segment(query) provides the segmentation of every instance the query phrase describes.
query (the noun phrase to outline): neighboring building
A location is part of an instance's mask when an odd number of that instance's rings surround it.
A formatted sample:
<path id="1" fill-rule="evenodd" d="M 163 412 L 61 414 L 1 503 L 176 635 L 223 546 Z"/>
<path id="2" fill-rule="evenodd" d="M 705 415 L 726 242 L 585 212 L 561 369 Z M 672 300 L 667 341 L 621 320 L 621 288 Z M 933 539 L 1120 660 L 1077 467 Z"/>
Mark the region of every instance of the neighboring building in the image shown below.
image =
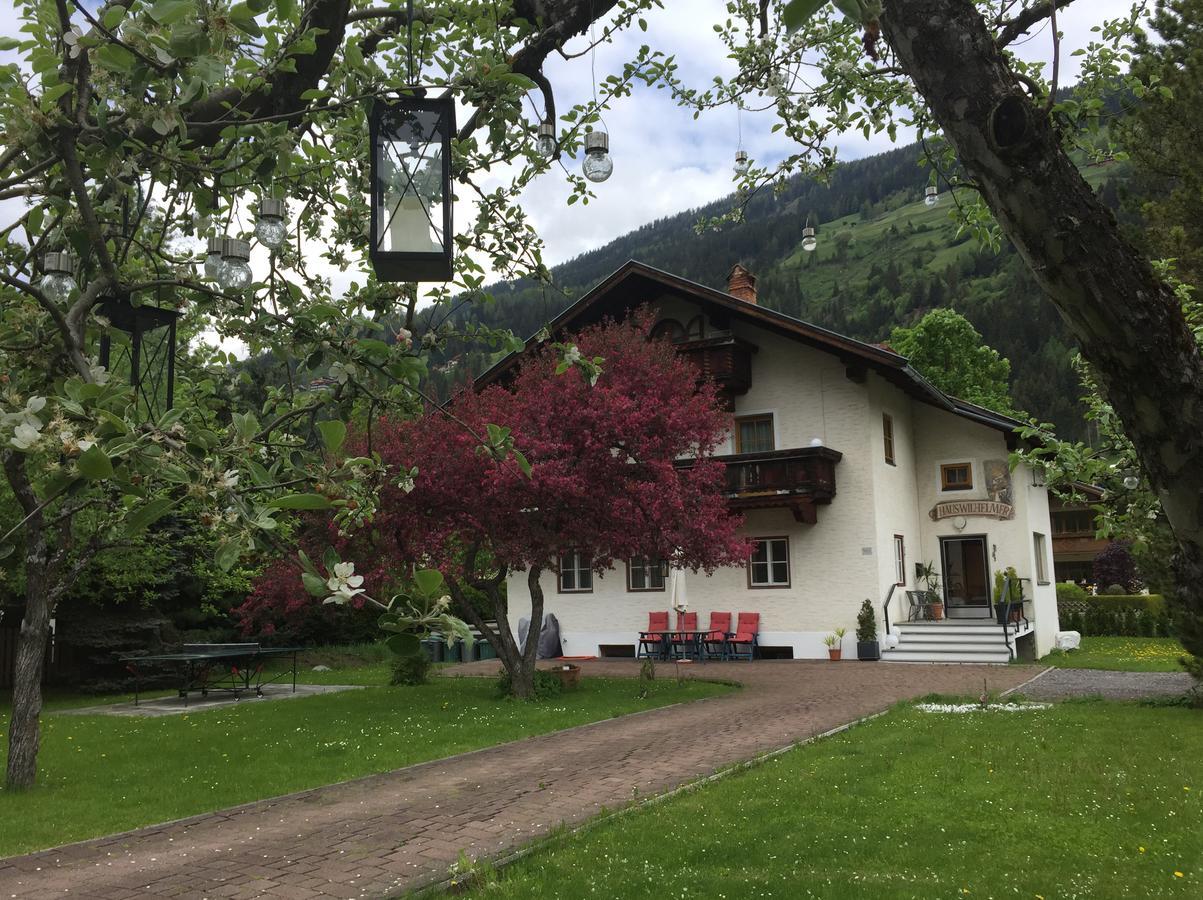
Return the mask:
<path id="1" fill-rule="evenodd" d="M 1026 655 L 1048 653 L 1058 627 L 1051 552 L 1048 492 L 1022 464 L 1012 473 L 1007 462 L 1018 422 L 939 392 L 898 355 L 756 305 L 755 280 L 741 265 L 733 268 L 727 294 L 635 262 L 626 263 L 553 321 L 552 333 L 574 330 L 608 316 L 619 318 L 645 303 L 657 311 L 657 330 L 674 338 L 680 351 L 716 382 L 734 418 L 726 454 L 730 503 L 746 517 L 745 531 L 757 547 L 749 567 L 685 576 L 689 604 L 704 628 L 711 610 L 760 612 L 763 655 L 790 658 L 825 657 L 823 637 L 837 627 L 847 627 L 851 651 L 858 607 L 870 597 L 884 634 L 882 610 L 888 594 L 891 629 L 903 639 L 893 658 L 920 661 L 1007 661 L 1013 643 Z M 559 571 L 544 574 L 545 611 L 557 615 L 566 655 L 631 655 L 650 611 L 669 608 L 669 583 L 658 561 L 630 560 L 598 579 L 572 548 L 566 548 Z M 938 568 L 948 617 L 944 622 L 907 625 L 906 589 L 917 589 L 916 564 L 928 561 Z M 1010 566 L 1025 580 L 1027 622 L 1006 631 L 990 620 L 994 572 Z M 522 359 L 515 353 L 482 375 L 478 384 L 502 379 Z M 527 597 L 524 572 L 509 577 L 510 597 Z M 512 603 L 513 628 L 527 603 Z"/>
<path id="2" fill-rule="evenodd" d="M 1079 484 L 1076 489 L 1089 499 L 1083 502 L 1067 501 L 1050 495 L 1050 509 L 1052 528 L 1052 543 L 1055 577 L 1057 582 L 1093 583 L 1093 560 L 1109 544 L 1109 540 L 1096 538 L 1096 514 L 1090 504 L 1101 499 L 1102 491 L 1094 486 Z"/>

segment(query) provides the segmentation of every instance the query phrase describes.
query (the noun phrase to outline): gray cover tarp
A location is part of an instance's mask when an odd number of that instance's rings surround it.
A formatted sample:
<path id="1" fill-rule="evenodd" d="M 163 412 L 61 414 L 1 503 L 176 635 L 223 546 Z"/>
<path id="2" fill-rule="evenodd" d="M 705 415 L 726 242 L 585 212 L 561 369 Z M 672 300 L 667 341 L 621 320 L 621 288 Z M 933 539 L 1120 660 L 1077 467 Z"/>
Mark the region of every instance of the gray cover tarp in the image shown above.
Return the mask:
<path id="1" fill-rule="evenodd" d="M 562 656 L 562 651 L 558 621 L 554 614 L 549 613 L 544 615 L 536 656 L 540 659 L 550 659 Z M 518 635 L 518 644 L 520 650 L 524 649 L 530 628 L 530 617 L 524 617 L 519 620 Z"/>

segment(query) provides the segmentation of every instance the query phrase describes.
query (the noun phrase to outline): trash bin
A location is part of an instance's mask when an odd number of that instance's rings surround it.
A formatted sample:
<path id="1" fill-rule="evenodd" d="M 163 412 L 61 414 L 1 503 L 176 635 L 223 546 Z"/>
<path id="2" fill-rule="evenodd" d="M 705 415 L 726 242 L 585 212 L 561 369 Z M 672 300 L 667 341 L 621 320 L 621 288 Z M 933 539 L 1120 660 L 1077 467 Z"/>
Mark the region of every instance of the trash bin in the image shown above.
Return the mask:
<path id="1" fill-rule="evenodd" d="M 434 638 L 427 638 L 422 641 L 422 646 L 424 651 L 433 663 L 443 662 L 445 643 L 442 640 Z"/>
<path id="2" fill-rule="evenodd" d="M 443 661 L 456 663 L 464 661 L 464 649 L 462 640 L 458 639 L 450 646 L 443 643 Z"/>
<path id="3" fill-rule="evenodd" d="M 496 659 L 497 655 L 492 645 L 486 640 L 482 639 L 478 639 L 474 645 L 474 654 L 476 659 L 483 660 Z"/>

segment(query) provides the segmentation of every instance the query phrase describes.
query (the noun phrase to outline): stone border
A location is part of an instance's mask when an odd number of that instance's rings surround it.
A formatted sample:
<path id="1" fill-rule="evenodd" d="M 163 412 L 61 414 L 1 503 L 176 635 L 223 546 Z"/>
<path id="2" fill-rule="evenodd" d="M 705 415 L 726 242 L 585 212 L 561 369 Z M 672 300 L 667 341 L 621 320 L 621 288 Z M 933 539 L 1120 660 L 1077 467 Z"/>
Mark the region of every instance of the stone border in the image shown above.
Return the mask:
<path id="1" fill-rule="evenodd" d="M 1006 697 L 1012 694 L 1020 691 L 1025 687 L 1031 684 L 1056 669 L 1058 667 L 1049 666 L 1021 684 L 1013 688 L 1007 689 L 1000 694 L 1000 697 Z"/>

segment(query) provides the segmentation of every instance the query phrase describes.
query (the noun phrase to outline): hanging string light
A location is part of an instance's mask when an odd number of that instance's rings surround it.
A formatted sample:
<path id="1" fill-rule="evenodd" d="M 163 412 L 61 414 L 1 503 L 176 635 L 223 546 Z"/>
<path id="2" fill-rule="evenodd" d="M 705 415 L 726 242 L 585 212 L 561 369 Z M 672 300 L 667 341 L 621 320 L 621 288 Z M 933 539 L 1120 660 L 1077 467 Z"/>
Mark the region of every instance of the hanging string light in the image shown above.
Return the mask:
<path id="1" fill-rule="evenodd" d="M 748 154 L 742 147 L 742 103 L 737 100 L 736 106 L 737 112 L 737 149 L 735 155 L 734 171 L 737 176 L 743 176 L 748 172 L 749 168 Z"/>
<path id="2" fill-rule="evenodd" d="M 203 273 L 206 278 L 217 281 L 222 261 L 222 253 L 226 236 L 209 237 L 207 244 L 207 252 L 203 267 Z"/>
<path id="3" fill-rule="evenodd" d="M 582 167 L 585 177 L 592 182 L 599 183 L 606 181 L 613 173 L 613 162 L 609 155 L 609 137 L 599 110 L 599 120 L 602 127 L 586 134 L 584 141 L 585 156 Z M 594 38 L 594 29 L 591 22 L 590 29 L 590 62 L 594 107 L 598 108 L 596 85 L 595 56 L 596 52 L 596 42 Z"/>
<path id="4" fill-rule="evenodd" d="M 810 215 L 808 214 L 802 233 L 801 249 L 806 252 L 812 252 L 816 250 L 817 246 L 816 230 L 810 223 Z"/>
<path id="5" fill-rule="evenodd" d="M 65 251 L 46 253 L 42 259 L 43 276 L 38 283 L 38 287 L 52 302 L 61 303 L 66 301 L 77 287 L 75 276 L 77 262 L 71 253 Z"/>
<path id="6" fill-rule="evenodd" d="M 262 200 L 259 205 L 255 230 L 256 236 L 261 243 L 273 251 L 277 250 L 282 245 L 287 232 L 286 221 L 286 205 L 283 200 L 268 198 Z"/>
<path id="7" fill-rule="evenodd" d="M 227 238 L 223 242 L 222 259 L 217 278 L 218 284 L 226 291 L 240 291 L 251 283 L 253 276 L 249 265 L 250 253 L 250 245 L 248 241 Z"/>
<path id="8" fill-rule="evenodd" d="M 539 124 L 537 134 L 537 147 L 538 153 L 546 159 L 550 159 L 554 157 L 557 146 L 555 128 L 554 124 L 548 121 L 544 121 Z"/>
<path id="9" fill-rule="evenodd" d="M 926 206 L 931 207 L 935 206 L 940 200 L 938 187 L 934 185 L 931 185 L 926 188 L 924 201 Z"/>

